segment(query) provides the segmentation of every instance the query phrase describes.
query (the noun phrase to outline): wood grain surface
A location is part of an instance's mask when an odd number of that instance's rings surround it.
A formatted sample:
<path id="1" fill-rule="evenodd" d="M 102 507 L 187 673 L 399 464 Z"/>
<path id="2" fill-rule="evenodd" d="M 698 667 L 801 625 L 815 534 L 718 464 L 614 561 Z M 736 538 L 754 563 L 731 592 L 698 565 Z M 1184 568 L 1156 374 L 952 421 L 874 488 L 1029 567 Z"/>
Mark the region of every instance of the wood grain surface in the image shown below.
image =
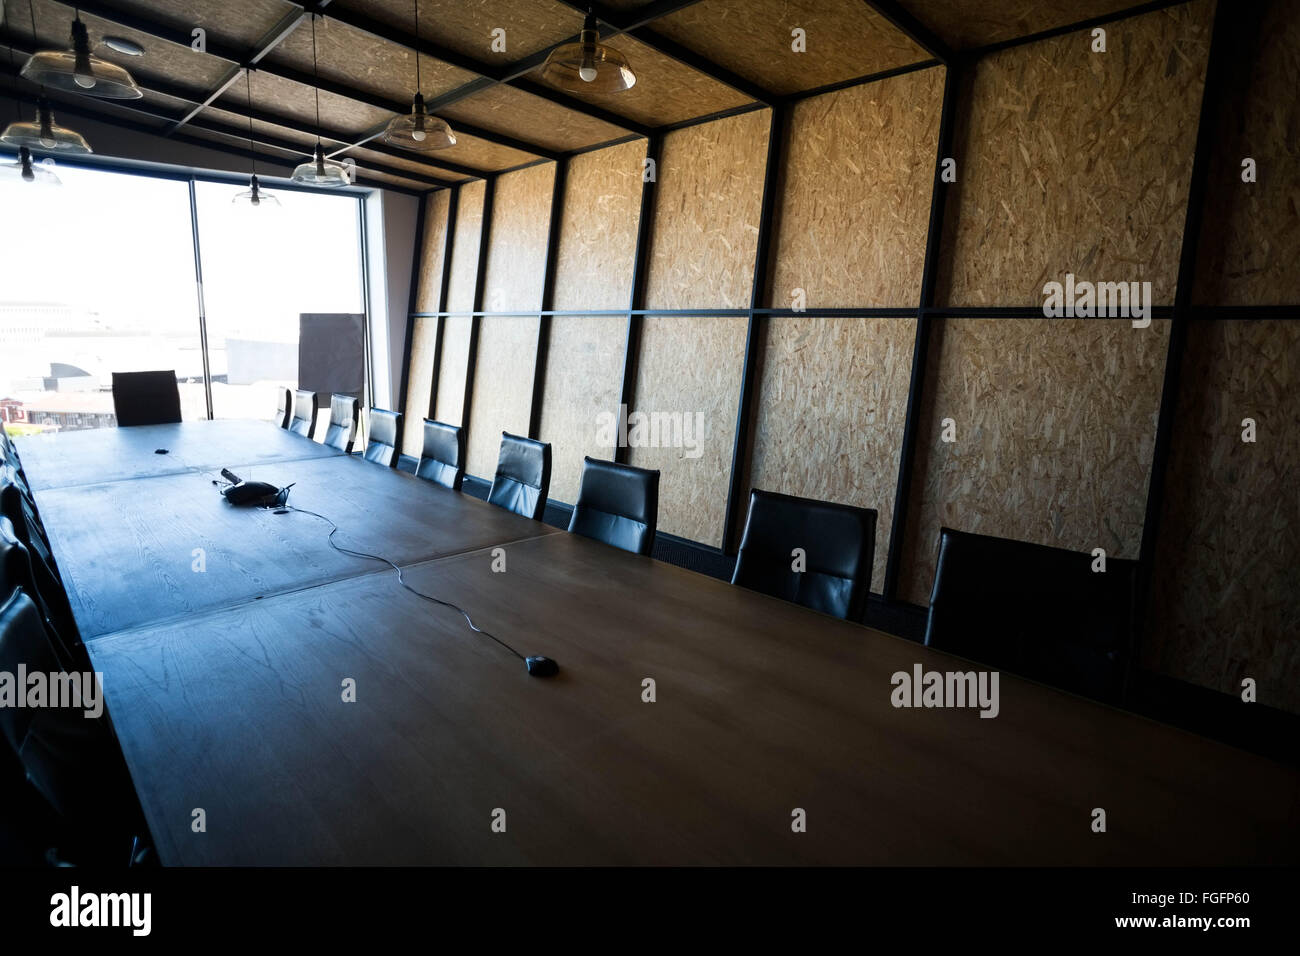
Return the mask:
<path id="1" fill-rule="evenodd" d="M 894 671 L 967 669 L 960 659 L 577 536 L 558 534 L 507 545 L 507 572 L 493 573 L 489 551 L 462 554 L 409 569 L 411 586 L 464 605 L 478 624 L 527 654 L 547 654 L 562 668 L 552 681 L 529 677 L 519 659 L 467 627 L 462 617 L 401 590 L 393 574 L 372 574 L 106 638 L 90 645 L 119 736 L 163 863 L 215 865 L 412 864 L 1179 864 L 1296 862 L 1298 773 L 1293 769 L 1003 673 L 998 717 L 982 720 L 974 709 L 895 709 L 890 702 Z M 195 806 L 207 811 L 207 833 L 189 828 Z M 1090 828 L 1097 807 L 1108 813 L 1105 834 Z M 791 831 L 796 808 L 807 812 L 807 832 Z M 344 679 L 356 681 L 356 702 L 341 700 Z M 656 702 L 643 702 L 644 679 L 656 680 Z M 505 833 L 490 826 L 497 810 L 505 812 Z"/>

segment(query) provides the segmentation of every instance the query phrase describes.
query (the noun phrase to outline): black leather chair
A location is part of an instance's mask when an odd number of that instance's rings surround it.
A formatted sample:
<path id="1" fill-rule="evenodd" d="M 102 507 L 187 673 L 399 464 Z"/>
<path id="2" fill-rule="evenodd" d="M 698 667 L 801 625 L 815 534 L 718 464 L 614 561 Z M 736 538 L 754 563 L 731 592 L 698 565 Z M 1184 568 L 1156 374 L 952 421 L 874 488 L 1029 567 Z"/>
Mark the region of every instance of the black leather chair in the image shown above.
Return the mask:
<path id="1" fill-rule="evenodd" d="M 488 498 L 489 502 L 512 512 L 537 520 L 541 519 L 548 497 L 551 468 L 551 445 L 503 432 L 497 468 Z"/>
<path id="2" fill-rule="evenodd" d="M 177 423 L 182 421 L 179 393 L 175 370 L 112 373 L 112 390 L 117 424 L 121 427 Z"/>
<path id="3" fill-rule="evenodd" d="M 26 484 L 10 465 L 0 465 L 0 515 L 10 520 L 17 531 L 20 539 L 30 550 L 33 538 L 48 549 L 48 540 L 34 500 Z"/>
<path id="4" fill-rule="evenodd" d="M 364 454 L 366 460 L 389 467 L 395 467 L 400 454 L 398 444 L 403 414 L 388 410 L 371 408 L 369 420 L 369 438 Z"/>
<path id="5" fill-rule="evenodd" d="M 294 398 L 294 392 L 286 387 L 277 388 L 278 400 L 275 422 L 281 429 L 288 429 L 293 416 Z"/>
<path id="6" fill-rule="evenodd" d="M 97 718 L 86 718 L 87 702 L 84 698 L 77 707 L 0 707 L 0 730 L 18 757 L 27 779 L 61 816 L 74 835 L 72 862 L 111 862 L 120 865 L 130 859 L 136 838 L 147 832 L 119 747 L 109 731 L 106 710 Z M 63 671 L 36 604 L 21 588 L 0 597 L 0 671 L 15 673 L 21 664 L 30 672 L 58 673 Z"/>
<path id="7" fill-rule="evenodd" d="M 289 426 L 289 430 L 296 434 L 313 439 L 316 425 L 316 395 L 314 391 L 300 389 L 294 393 L 293 414 Z"/>
<path id="8" fill-rule="evenodd" d="M 927 645 L 1097 699 L 1116 701 L 1122 689 L 1125 663 L 1135 617 L 1137 562 L 1107 557 L 1106 572 L 1094 572 L 1092 554 L 942 528 L 940 535 L 939 554 L 930 601 L 925 640 Z"/>
<path id="9" fill-rule="evenodd" d="M 359 412 L 359 403 L 357 398 L 347 395 L 333 394 L 331 398 L 331 416 L 325 437 L 324 444 L 351 454 L 356 435 Z"/>
<path id="10" fill-rule="evenodd" d="M 578 499 L 573 511 L 568 530 L 639 555 L 650 555 L 655 540 L 660 472 L 593 458 L 585 456 Z"/>
<path id="11" fill-rule="evenodd" d="M 756 490 L 751 491 L 748 514 L 732 580 L 734 584 L 777 597 L 843 619 L 861 622 L 866 606 L 873 564 L 877 515 L 875 510 Z M 795 549 L 803 549 L 804 570 L 795 570 Z"/>
<path id="12" fill-rule="evenodd" d="M 53 641 L 62 668 L 86 669 L 90 664 L 81 644 L 69 603 L 62 583 L 49 565 L 38 555 L 33 557 L 19 539 L 11 520 L 0 515 L 0 596 L 7 595 L 20 588 L 31 598 L 41 612 L 42 618 Z"/>
<path id="13" fill-rule="evenodd" d="M 462 428 L 426 418 L 423 423 L 423 444 L 415 475 L 460 492 L 465 472 L 465 460 L 464 437 Z"/>

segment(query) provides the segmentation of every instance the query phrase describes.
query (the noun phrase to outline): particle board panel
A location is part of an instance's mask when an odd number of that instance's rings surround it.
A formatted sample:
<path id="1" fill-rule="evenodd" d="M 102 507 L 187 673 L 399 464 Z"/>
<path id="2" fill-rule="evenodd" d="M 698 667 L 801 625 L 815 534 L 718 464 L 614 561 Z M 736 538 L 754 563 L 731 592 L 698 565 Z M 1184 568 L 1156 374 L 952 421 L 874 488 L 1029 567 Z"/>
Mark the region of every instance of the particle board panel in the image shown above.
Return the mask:
<path id="1" fill-rule="evenodd" d="M 555 310 L 602 310 L 621 309 L 629 307 L 638 231 L 646 141 L 640 139 L 574 156 L 569 160 L 561 211 L 561 224 L 553 298 Z"/>
<path id="2" fill-rule="evenodd" d="M 252 49 L 289 14 L 300 9 L 298 5 L 280 0 L 238 0 L 237 4 L 226 0 L 115 0 L 113 6 L 127 13 L 159 22 L 174 29 L 187 32 L 200 27 L 207 31 L 209 44 L 220 43 L 230 46 Z"/>
<path id="3" fill-rule="evenodd" d="M 862 0 L 705 0 L 651 23 L 650 29 L 667 37 L 775 93 L 786 95 L 931 59 L 924 50 Z M 805 52 L 795 52 L 795 28 L 805 32 Z"/>
<path id="4" fill-rule="evenodd" d="M 603 42 L 624 55 L 637 78 L 632 88 L 621 92 L 601 94 L 582 91 L 569 91 L 574 98 L 597 105 L 648 126 L 666 125 L 720 112 L 754 102 L 750 97 L 660 52 L 632 37 L 624 35 Z M 535 76 L 539 81 L 558 90 L 559 86 L 544 79 L 539 71 Z"/>
<path id="5" fill-rule="evenodd" d="M 445 266 L 446 238 L 450 207 L 453 194 L 451 190 L 440 190 L 426 196 L 424 227 L 418 270 L 418 280 L 415 312 L 442 312 L 441 291 L 443 272 Z"/>
<path id="6" fill-rule="evenodd" d="M 1243 678 L 1255 678 L 1259 703 L 1300 714 L 1300 501 L 1295 493 L 1300 484 L 1300 322 L 1283 320 L 1196 322 L 1189 328 L 1156 561 L 1154 629 L 1145 649 L 1145 665 L 1162 673 L 1233 695 L 1241 694 Z M 1243 442 L 1243 419 L 1255 420 L 1255 443 Z"/>
<path id="7" fill-rule="evenodd" d="M 628 318 L 621 316 L 556 316 L 551 317 L 538 438 L 552 444 L 551 499 L 571 505 L 577 500 L 584 456 L 612 461 L 616 448 L 599 429 L 602 415 L 616 415 L 620 399 Z"/>
<path id="8" fill-rule="evenodd" d="M 451 183 L 467 181 L 470 177 L 462 173 L 450 171 L 423 160 L 373 151 L 362 148 L 350 148 L 343 155 L 353 157 L 361 169 L 377 166 L 438 178 Z"/>
<path id="9" fill-rule="evenodd" d="M 1300 103 L 1294 93 L 1300 85 L 1300 1 L 1275 0 L 1243 8 L 1239 20 L 1249 21 L 1248 46 L 1234 62 L 1248 63 L 1250 68 L 1228 71 L 1229 94 L 1218 122 L 1200 243 L 1195 300 L 1202 305 L 1276 305 L 1300 303 L 1300 272 L 1295 265 L 1300 259 Z M 1243 158 L 1256 160 L 1256 183 L 1243 183 Z"/>
<path id="10" fill-rule="evenodd" d="M 457 144 L 435 154 L 446 161 L 484 171 L 498 171 L 513 168 L 538 159 L 537 155 L 467 134 L 455 128 L 453 123 L 453 131 L 457 139 Z"/>
<path id="11" fill-rule="evenodd" d="M 475 310 L 475 290 L 477 278 L 477 269 L 483 221 L 483 210 L 486 185 L 482 180 L 458 186 L 457 211 L 451 261 L 451 274 L 445 311 L 469 312 Z"/>
<path id="12" fill-rule="evenodd" d="M 547 259 L 547 249 L 555 171 L 555 163 L 546 163 L 502 175 L 496 180 L 485 279 L 483 310 L 497 312 L 524 312 L 540 310 Z"/>
<path id="13" fill-rule="evenodd" d="M 675 131 L 665 137 L 654 187 L 653 217 L 646 294 L 647 309 L 749 308 L 770 125 L 770 110 L 763 109 Z"/>
<path id="14" fill-rule="evenodd" d="M 631 445 L 628 462 L 636 466 L 661 470 L 658 530 L 715 547 L 722 546 L 748 319 L 739 317 L 646 316 L 642 327 L 635 392 L 630 413 L 680 421 L 681 429 L 661 429 L 658 446 Z"/>
<path id="15" fill-rule="evenodd" d="M 300 145 L 304 160 L 313 152 L 316 141 L 309 124 L 303 124 L 296 127 L 288 127 L 256 118 L 252 125 L 256 137 L 268 137 Z M 235 136 L 242 136 L 247 144 L 249 121 L 247 117 L 209 105 L 196 118 L 200 123 L 205 121 L 223 125 Z M 348 144 L 329 139 L 322 139 L 322 145 L 327 154 Z M 254 113 L 259 112 L 255 106 Z"/>
<path id="16" fill-rule="evenodd" d="M 193 137 L 244 151 L 250 149 L 247 138 L 208 130 L 191 125 L 187 125 L 180 131 L 180 135 Z M 256 149 L 260 165 L 263 161 L 263 157 L 268 157 L 284 166 L 289 171 L 305 159 L 302 154 L 258 143 Z M 273 193 L 276 187 L 273 183 L 263 183 Z M 259 165 L 259 174 L 265 176 L 267 172 Z"/>
<path id="17" fill-rule="evenodd" d="M 583 16 L 572 7 L 549 0 L 421 0 L 419 36 L 484 62 L 497 65 L 513 62 L 576 35 L 582 27 Z M 414 5 L 408 0 L 343 0 L 338 7 L 355 10 L 410 33 L 414 30 Z M 492 50 L 492 31 L 498 28 L 505 30 L 505 51 Z"/>
<path id="18" fill-rule="evenodd" d="M 379 171 L 372 168 L 358 167 L 356 171 L 356 177 L 354 181 L 362 185 L 375 184 L 382 186 L 392 186 L 414 191 L 422 192 L 430 188 L 427 184 L 404 178 L 400 175 Z"/>
<path id="19" fill-rule="evenodd" d="M 535 95 L 512 87 L 501 85 L 487 88 L 453 104 L 440 108 L 438 114 L 454 127 L 459 120 L 490 131 L 514 137 L 550 150 L 569 151 L 615 140 L 627 135 L 628 130 L 572 110 Z"/>
<path id="20" fill-rule="evenodd" d="M 884 580 L 907 403 L 916 319 L 774 317 L 763 323 L 748 487 L 853 505 L 878 511 L 871 589 L 879 593 Z"/>
<path id="21" fill-rule="evenodd" d="M 311 87 L 264 72 L 258 72 L 253 78 L 253 103 L 255 112 L 271 121 L 287 122 L 307 130 L 317 129 L 315 90 Z M 359 137 L 393 117 L 391 112 L 322 90 L 320 94 L 320 125 L 324 128 Z M 242 83 L 238 83 L 216 101 L 216 105 L 238 109 L 246 108 L 246 94 Z"/>
<path id="22" fill-rule="evenodd" d="M 365 92 L 409 103 L 416 88 L 416 51 L 390 42 L 327 17 L 317 23 L 317 60 L 321 79 L 353 86 Z M 267 64 L 288 67 L 307 74 L 312 72 L 312 34 L 310 23 L 305 20 L 267 56 Z M 420 88 L 427 98 L 443 94 L 473 80 L 474 74 L 430 57 L 420 56 Z"/>
<path id="23" fill-rule="evenodd" d="M 929 604 L 940 526 L 1083 551 L 1103 547 L 1111 558 L 1137 558 L 1140 545 L 1170 323 L 1161 319 L 1140 330 L 1127 321 L 1110 319 L 937 319 L 930 346 L 900 578 L 901 598 L 923 605 Z M 956 441 L 943 442 L 945 420 L 952 420 Z"/>
<path id="24" fill-rule="evenodd" d="M 419 457 L 423 444 L 423 421 L 430 416 L 430 402 L 432 394 L 432 378 L 437 346 L 438 318 L 430 316 L 418 316 L 413 319 L 407 398 L 403 421 L 402 452 L 413 457 Z"/>
<path id="25" fill-rule="evenodd" d="M 526 436 L 528 431 L 536 360 L 539 320 L 538 316 L 486 316 L 481 319 L 471 409 L 471 426 L 467 435 L 467 473 L 490 481 L 495 474 L 502 432 Z"/>
<path id="26" fill-rule="evenodd" d="M 944 68 L 932 68 L 801 100 L 792 110 L 776 207 L 774 256 L 767 305 L 790 308 L 797 289 L 803 289 L 808 307 L 915 307 L 920 297 L 944 79 Z"/>
<path id="27" fill-rule="evenodd" d="M 922 23 L 955 48 L 966 49 L 1018 38 L 1117 12 L 1138 5 L 1130 0 L 1073 0 L 1069 3 L 1062 3 L 1058 0 L 1001 0 L 997 3 L 990 3 L 985 0 L 906 0 L 905 7 Z"/>
<path id="28" fill-rule="evenodd" d="M 454 425 L 462 425 L 463 419 L 464 393 L 468 366 L 469 344 L 473 320 L 467 316 L 449 316 L 444 319 L 442 349 L 434 414 L 437 420 Z"/>
<path id="29" fill-rule="evenodd" d="M 1011 49 L 978 60 L 966 89 L 957 134 L 957 180 L 950 198 L 939 289 L 940 303 L 957 306 L 1042 306 L 1044 283 L 1064 280 L 1067 272 L 1089 281 L 1151 281 L 1154 302 L 1167 305 L 1173 301 L 1213 9 L 1209 0 L 1197 1 L 1117 22 L 1108 28 L 1108 53 L 1090 53 L 1088 34 L 1075 33 Z"/>

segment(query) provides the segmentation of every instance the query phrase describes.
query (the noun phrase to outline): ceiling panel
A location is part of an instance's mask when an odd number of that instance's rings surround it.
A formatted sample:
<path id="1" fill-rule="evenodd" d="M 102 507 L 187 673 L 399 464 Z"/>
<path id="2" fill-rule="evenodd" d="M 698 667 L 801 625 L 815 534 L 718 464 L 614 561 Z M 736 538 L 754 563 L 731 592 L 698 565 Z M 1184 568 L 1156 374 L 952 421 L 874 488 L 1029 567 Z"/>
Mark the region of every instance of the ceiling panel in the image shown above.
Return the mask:
<path id="1" fill-rule="evenodd" d="M 472 178 L 464 174 L 447 170 L 436 165 L 436 157 L 427 162 L 381 153 L 358 147 L 349 150 L 344 154 L 355 159 L 360 168 L 366 168 L 375 165 L 427 175 L 451 181 L 460 181 Z"/>
<path id="2" fill-rule="evenodd" d="M 493 132 L 505 134 L 552 150 L 563 151 L 581 148 L 627 136 L 628 130 L 582 114 L 521 90 L 506 86 L 493 86 L 451 105 L 440 108 L 438 114 L 453 124 L 459 119 Z"/>
<path id="3" fill-rule="evenodd" d="M 861 0 L 705 0 L 651 23 L 649 29 L 778 94 L 799 92 L 927 60 L 930 55 Z M 793 51 L 793 29 L 805 30 L 806 52 Z"/>
<path id="4" fill-rule="evenodd" d="M 420 0 L 420 36 L 480 61 L 497 65 L 516 61 L 571 37 L 581 31 L 583 16 L 571 7 L 549 0 Z M 337 0 L 330 6 L 343 10 L 353 10 L 410 33 L 413 29 L 414 0 Z M 505 53 L 492 51 L 492 30 L 505 29 Z"/>
<path id="5" fill-rule="evenodd" d="M 358 176 L 361 185 L 376 184 L 396 187 L 419 192 L 423 192 L 435 188 L 426 183 L 404 179 L 399 176 L 376 171 L 372 169 L 359 167 Z"/>
<path id="6" fill-rule="evenodd" d="M 660 126 L 708 115 L 751 103 L 751 98 L 628 36 L 621 36 L 606 41 L 608 46 L 622 53 L 628 60 L 638 80 L 631 89 L 617 93 L 602 94 L 570 92 L 574 98 L 597 105 L 645 125 Z M 557 89 L 557 85 L 545 81 L 539 69 L 531 77 Z"/>
<path id="7" fill-rule="evenodd" d="M 206 29 L 209 43 L 222 43 L 251 50 L 286 16 L 301 9 L 298 5 L 282 0 L 113 0 L 113 6 L 127 13 L 156 21 L 165 26 L 189 33 L 196 27 Z"/>
<path id="8" fill-rule="evenodd" d="M 452 122 L 453 130 L 457 138 L 457 144 L 449 149 L 439 151 L 436 155 L 456 164 L 484 171 L 495 171 L 511 168 L 538 159 L 536 155 L 475 137 L 456 129 Z"/>
<path id="9" fill-rule="evenodd" d="M 183 136 L 192 137 L 236 149 L 247 151 L 250 147 L 247 139 L 195 127 L 186 126 L 181 132 Z M 269 161 L 288 166 L 295 165 L 303 161 L 303 157 L 297 153 L 258 143 L 256 150 L 259 155 L 259 161 L 265 158 Z"/>
<path id="10" fill-rule="evenodd" d="M 278 118 L 306 130 L 316 130 L 315 97 L 313 88 L 260 71 L 255 71 L 251 77 L 254 111 L 273 121 Z M 360 138 L 373 127 L 392 118 L 391 112 L 323 91 L 320 95 L 320 121 L 322 128 Z M 246 107 L 246 90 L 243 82 L 237 82 L 215 102 L 219 106 Z"/>
<path id="11" fill-rule="evenodd" d="M 86 97 L 59 91 L 49 91 L 53 116 L 60 125 L 77 131 L 82 118 L 65 112 L 64 107 L 93 113 L 96 117 L 110 123 L 115 119 L 162 131 L 169 121 L 147 115 L 147 98 L 143 100 L 113 102 L 101 100 L 91 101 Z M 90 146 L 95 149 L 94 136 L 89 136 Z M 24 107 L 24 114 L 32 111 L 29 104 Z"/>
<path id="12" fill-rule="evenodd" d="M 1066 4 L 1058 0 L 1002 0 L 994 5 L 983 0 L 903 0 L 903 6 L 944 41 L 955 48 L 964 49 L 1014 39 L 1136 6 L 1133 0 L 1075 0 Z"/>
<path id="13" fill-rule="evenodd" d="M 326 27 L 317 26 L 318 66 L 322 78 L 401 102 L 409 102 L 415 89 L 415 55 L 413 51 L 386 41 L 337 21 L 324 20 Z M 307 74 L 312 72 L 311 26 L 304 22 L 287 37 L 266 59 L 267 64 L 285 66 Z M 439 95 L 473 80 L 476 75 L 431 58 L 420 57 L 421 88 L 427 99 Z"/>
<path id="14" fill-rule="evenodd" d="M 263 120 L 254 120 L 253 127 L 255 137 L 265 136 L 300 145 L 302 157 L 310 154 L 314 149 L 316 138 L 309 128 L 304 127 L 296 129 Z M 199 122 L 209 122 L 230 128 L 232 132 L 244 137 L 246 147 L 249 123 L 246 116 L 209 106 L 197 118 Z M 349 144 L 329 139 L 322 139 L 322 147 L 327 152 L 344 147 Z"/>

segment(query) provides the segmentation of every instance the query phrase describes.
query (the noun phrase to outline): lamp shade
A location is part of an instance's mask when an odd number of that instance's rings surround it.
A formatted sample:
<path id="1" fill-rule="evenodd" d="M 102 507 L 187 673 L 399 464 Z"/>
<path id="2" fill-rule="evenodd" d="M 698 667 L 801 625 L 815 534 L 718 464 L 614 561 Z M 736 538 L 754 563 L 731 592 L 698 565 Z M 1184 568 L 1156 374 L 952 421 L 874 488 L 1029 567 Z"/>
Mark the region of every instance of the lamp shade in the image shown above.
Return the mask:
<path id="1" fill-rule="evenodd" d="M 620 52 L 600 43 L 594 20 L 589 18 L 581 33 L 579 42 L 557 46 L 548 57 L 542 71 L 543 79 L 566 91 L 577 92 L 612 93 L 629 89 L 635 84 L 636 78 L 626 58 Z"/>
<path id="2" fill-rule="evenodd" d="M 414 97 L 412 110 L 409 114 L 396 116 L 389 124 L 384 134 L 384 140 L 389 144 L 416 151 L 431 151 L 451 147 L 458 142 L 448 123 L 427 113 L 422 95 L 418 93 Z"/>
<path id="3" fill-rule="evenodd" d="M 43 97 L 38 103 L 38 113 L 35 122 L 12 122 L 0 136 L 0 142 L 13 146 L 23 146 L 38 149 L 71 153 L 91 153 L 92 149 L 80 134 L 60 126 L 54 120 L 48 103 Z"/>
<path id="4" fill-rule="evenodd" d="M 274 195 L 265 191 L 261 187 L 258 177 L 254 174 L 251 178 L 249 189 L 238 193 L 232 198 L 232 203 L 256 207 L 277 208 L 281 206 L 279 199 Z"/>
<path id="5" fill-rule="evenodd" d="M 291 176 L 294 182 L 326 188 L 335 188 L 351 185 L 347 169 L 342 164 L 325 159 L 321 146 L 317 145 L 313 159 L 296 167 Z"/>
<path id="6" fill-rule="evenodd" d="M 57 176 L 42 163 L 33 163 L 29 148 L 23 145 L 19 151 L 19 160 L 15 163 L 0 164 L 0 181 L 14 181 L 19 180 L 29 182 L 37 185 L 60 186 L 61 183 Z"/>
<path id="7" fill-rule="evenodd" d="M 41 51 L 31 56 L 21 70 L 21 75 L 32 82 L 52 89 L 80 93 L 104 99 L 138 99 L 143 95 L 128 71 L 117 65 L 91 54 L 85 24 L 75 19 L 72 25 L 73 49 L 63 51 Z"/>

